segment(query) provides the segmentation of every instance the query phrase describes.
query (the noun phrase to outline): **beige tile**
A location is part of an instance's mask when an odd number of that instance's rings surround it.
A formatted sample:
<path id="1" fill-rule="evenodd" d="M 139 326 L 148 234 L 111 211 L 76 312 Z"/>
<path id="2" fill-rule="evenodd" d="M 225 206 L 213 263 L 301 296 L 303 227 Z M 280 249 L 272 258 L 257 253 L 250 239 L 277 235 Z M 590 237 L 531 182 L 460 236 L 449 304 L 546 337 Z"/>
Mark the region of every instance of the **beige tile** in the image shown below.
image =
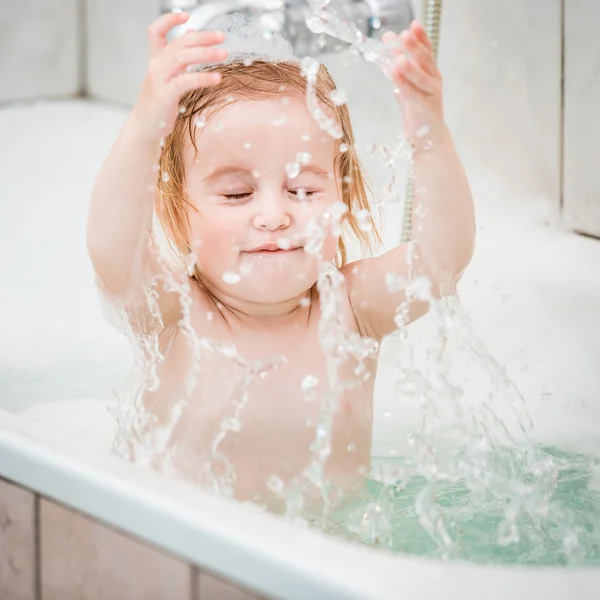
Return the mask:
<path id="1" fill-rule="evenodd" d="M 235 584 L 227 583 L 205 572 L 201 572 L 197 580 L 198 584 L 197 598 L 193 600 L 260 600 L 260 597 L 238 587 Z"/>
<path id="2" fill-rule="evenodd" d="M 0 15 L 0 101 L 5 101 L 67 95 L 73 95 L 79 91 L 79 0 L 22 0 L 18 2 L 2 1 Z"/>
<path id="3" fill-rule="evenodd" d="M 472 182 L 490 195 L 489 190 L 494 188 L 501 203 L 541 197 L 552 200 L 558 209 L 560 190 L 561 46 L 561 0 L 541 0 L 526 2 L 518 0 L 453 0 L 443 4 L 439 56 L 439 61 L 444 79 L 445 107 L 446 118 L 454 134 Z M 476 196 L 479 203 L 488 202 L 488 197 Z M 593 27 L 594 19 L 588 19 L 589 27 Z"/>
<path id="4" fill-rule="evenodd" d="M 188 565 L 67 509 L 45 500 L 40 500 L 41 584 L 43 600 L 190 600 L 191 588 L 191 569 Z"/>
<path id="5" fill-rule="evenodd" d="M 93 96 L 132 106 L 137 98 L 148 64 L 147 26 L 159 15 L 160 0 L 86 0 L 87 46 L 87 86 L 89 93 Z"/>
<path id="6" fill-rule="evenodd" d="M 35 496 L 31 492 L 0 479 L 0 598 L 14 600 L 33 600 L 36 591 L 35 580 Z"/>
<path id="7" fill-rule="evenodd" d="M 597 24 L 600 17 L 600 4 L 595 0 L 569 0 L 565 5 L 565 131 L 564 164 L 564 214 L 567 224 L 575 230 L 600 237 L 600 170 L 598 166 L 597 141 L 600 137 L 600 119 L 596 116 L 600 102 L 600 40 L 597 33 Z"/>

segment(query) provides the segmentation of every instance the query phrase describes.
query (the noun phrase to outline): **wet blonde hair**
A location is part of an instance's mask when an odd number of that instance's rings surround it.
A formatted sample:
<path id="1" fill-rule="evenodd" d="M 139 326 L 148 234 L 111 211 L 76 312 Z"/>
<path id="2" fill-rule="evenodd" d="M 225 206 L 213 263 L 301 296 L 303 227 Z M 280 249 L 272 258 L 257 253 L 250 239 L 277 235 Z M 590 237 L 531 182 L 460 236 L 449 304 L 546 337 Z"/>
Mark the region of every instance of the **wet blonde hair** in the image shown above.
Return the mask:
<path id="1" fill-rule="evenodd" d="M 174 250 L 183 258 L 192 251 L 188 239 L 189 225 L 188 209 L 198 210 L 187 199 L 185 173 L 185 158 L 186 136 L 190 139 L 196 151 L 196 118 L 213 114 L 235 99 L 258 99 L 291 91 L 306 95 L 306 79 L 302 74 L 300 65 L 293 62 L 274 62 L 256 61 L 250 64 L 239 63 L 219 64 L 205 70 L 222 74 L 221 82 L 216 86 L 196 89 L 183 95 L 180 101 L 182 109 L 177 118 L 172 132 L 165 140 L 159 163 L 160 167 L 157 186 L 156 213 L 160 224 Z M 361 210 L 369 210 L 368 189 L 356 151 L 353 130 L 347 105 L 335 106 L 329 95 L 337 86 L 325 67 L 320 65 L 316 85 L 317 99 L 332 112 L 343 133 L 340 143 L 346 144 L 347 150 L 339 151 L 335 159 L 336 175 L 342 180 L 342 199 L 348 210 L 342 218 L 342 223 L 350 228 L 365 251 L 372 252 L 374 247 L 381 239 L 373 218 L 369 217 L 369 232 L 361 228 L 355 213 Z M 341 235 L 334 262 L 340 268 L 348 261 L 347 247 Z M 199 280 L 199 272 L 196 264 L 191 279 Z"/>

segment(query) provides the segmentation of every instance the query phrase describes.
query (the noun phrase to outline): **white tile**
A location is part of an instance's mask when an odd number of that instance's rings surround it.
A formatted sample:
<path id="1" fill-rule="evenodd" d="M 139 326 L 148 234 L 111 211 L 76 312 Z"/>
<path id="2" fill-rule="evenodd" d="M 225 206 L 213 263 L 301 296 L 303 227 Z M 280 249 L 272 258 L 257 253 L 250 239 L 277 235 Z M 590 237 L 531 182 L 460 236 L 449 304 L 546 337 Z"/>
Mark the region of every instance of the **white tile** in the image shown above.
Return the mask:
<path id="1" fill-rule="evenodd" d="M 17 2 L 6 1 L 2 2 L 0 13 L 0 101 L 7 101 L 48 97 L 73 95 L 79 91 L 79 65 L 78 0 L 24 0 Z"/>
<path id="2" fill-rule="evenodd" d="M 86 0 L 87 41 L 87 91 L 93 96 L 132 106 L 137 98 L 148 64 L 147 26 L 159 16 L 159 0 Z"/>
<path id="3" fill-rule="evenodd" d="M 600 105 L 600 42 L 597 32 L 597 24 L 600 17 L 600 4 L 595 0 L 570 0 L 565 5 L 565 117 L 564 180 L 564 214 L 567 224 L 575 230 L 600 237 L 600 170 L 598 166 L 597 141 L 600 137 L 600 120 L 596 114 Z"/>
<path id="4" fill-rule="evenodd" d="M 444 76 L 446 118 L 453 132 L 476 192 L 482 187 L 496 189 L 493 194 L 501 204 L 526 198 L 543 197 L 559 203 L 560 130 L 561 22 L 560 0 L 453 0 L 443 5 L 439 62 Z M 492 202 L 488 194 L 478 200 Z"/>

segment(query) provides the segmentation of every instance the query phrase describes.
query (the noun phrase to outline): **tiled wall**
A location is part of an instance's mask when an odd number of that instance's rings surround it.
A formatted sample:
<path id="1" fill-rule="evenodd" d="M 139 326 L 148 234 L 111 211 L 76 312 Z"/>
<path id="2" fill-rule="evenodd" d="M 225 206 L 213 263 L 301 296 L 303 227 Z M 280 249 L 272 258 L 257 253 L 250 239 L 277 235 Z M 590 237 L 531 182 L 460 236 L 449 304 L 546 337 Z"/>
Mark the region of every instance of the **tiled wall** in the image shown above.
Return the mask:
<path id="1" fill-rule="evenodd" d="M 0 102 L 75 95 L 80 90 L 80 43 L 79 12 L 81 8 L 80 0 L 2 0 L 0 11 Z"/>
<path id="2" fill-rule="evenodd" d="M 600 120 L 597 113 L 600 106 L 600 39 L 597 32 L 597 25 L 600 14 L 600 3 L 596 0 L 568 0 L 565 5 L 565 101 L 564 178 L 564 215 L 568 226 L 577 231 L 600 237 L 600 172 L 597 147 L 600 136 Z"/>
<path id="3" fill-rule="evenodd" d="M 21 600 L 143 600 L 259 600 L 258 596 L 225 582 L 174 557 L 142 543 L 126 535 L 4 480 L 0 479 L 0 599 Z"/>

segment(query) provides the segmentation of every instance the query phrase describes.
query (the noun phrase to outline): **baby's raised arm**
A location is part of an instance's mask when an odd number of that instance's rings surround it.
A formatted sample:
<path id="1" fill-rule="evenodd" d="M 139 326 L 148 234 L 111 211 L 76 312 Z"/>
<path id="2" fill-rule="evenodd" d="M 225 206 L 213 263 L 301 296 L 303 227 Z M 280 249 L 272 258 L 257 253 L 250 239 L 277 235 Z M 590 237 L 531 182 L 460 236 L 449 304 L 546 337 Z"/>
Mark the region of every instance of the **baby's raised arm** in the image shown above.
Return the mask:
<path id="1" fill-rule="evenodd" d="M 185 13 L 172 13 L 163 16 L 149 27 L 150 62 L 138 101 L 103 165 L 94 184 L 88 216 L 87 233 L 88 251 L 99 283 L 109 296 L 126 302 L 128 311 L 135 310 L 146 311 L 147 304 L 142 292 L 159 270 L 149 245 L 157 176 L 156 166 L 160 156 L 160 141 L 172 131 L 177 115 L 181 96 L 190 90 L 217 84 L 220 80 L 220 73 L 188 72 L 186 67 L 202 63 L 221 61 L 227 57 L 227 51 L 213 46 L 225 40 L 222 32 L 188 32 L 171 43 L 167 42 L 166 35 L 170 29 L 185 22 L 189 16 Z M 164 327 L 178 317 L 178 297 L 160 288 L 158 300 Z M 134 321 L 150 327 L 153 320 L 140 317 Z"/>

